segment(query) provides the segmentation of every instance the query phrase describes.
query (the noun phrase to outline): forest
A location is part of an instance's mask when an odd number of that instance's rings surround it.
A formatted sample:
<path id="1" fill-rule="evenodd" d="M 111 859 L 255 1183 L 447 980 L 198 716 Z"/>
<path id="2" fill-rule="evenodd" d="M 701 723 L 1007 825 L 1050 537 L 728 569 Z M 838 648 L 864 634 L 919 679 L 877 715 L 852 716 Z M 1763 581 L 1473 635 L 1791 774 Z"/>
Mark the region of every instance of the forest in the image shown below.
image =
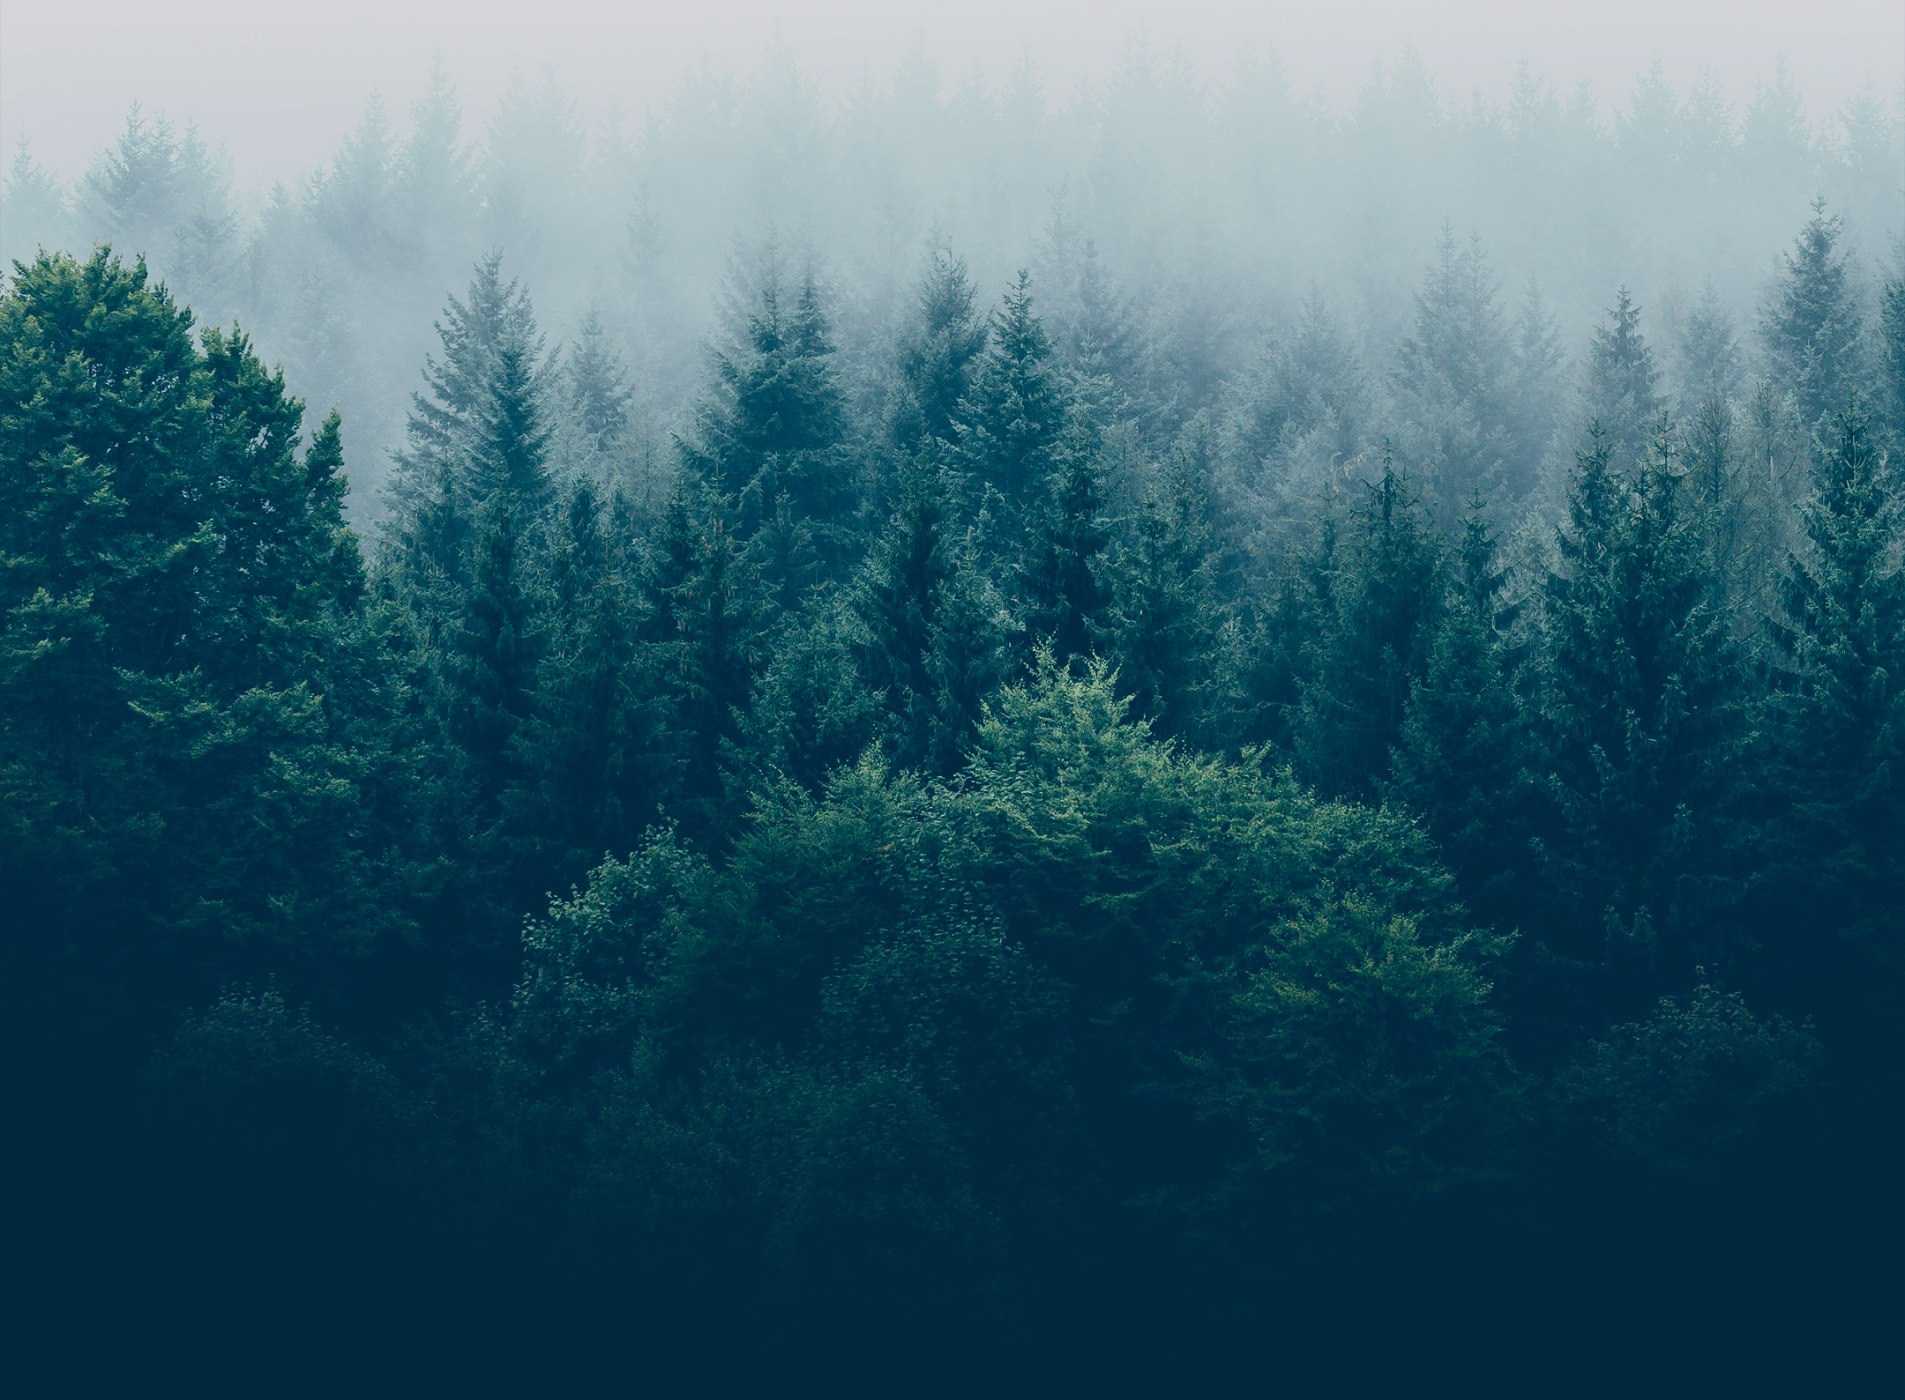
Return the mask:
<path id="1" fill-rule="evenodd" d="M 565 1314 L 577 1332 L 837 1319 L 994 1329 L 1296 1330 L 1343 1298 L 1382 1328 L 1520 1328 L 1605 1307 L 1639 1330 L 1741 1328 L 1803 1284 L 1856 1330 L 1896 1228 L 1905 873 L 1905 109 L 1862 98 L 1815 132 L 1782 73 L 1743 114 L 1649 72 L 1611 123 L 1521 73 L 1510 109 L 1451 104 L 1406 60 L 1344 117 L 1303 104 L 1273 69 L 1218 89 L 1142 55 L 1088 104 L 1050 106 L 1030 73 L 944 99 L 915 71 L 830 107 L 787 68 L 748 84 L 703 73 L 637 132 L 588 132 L 552 78 L 467 142 L 442 72 L 401 133 L 378 105 L 307 182 L 250 198 L 196 133 L 143 110 L 72 185 L 19 154 L 5 183 L 0 337 L 0 884 L 14 975 L 16 1118 L 47 1290 L 158 1316 L 198 1295 L 268 1331 L 280 1296 L 367 1316 Z"/>

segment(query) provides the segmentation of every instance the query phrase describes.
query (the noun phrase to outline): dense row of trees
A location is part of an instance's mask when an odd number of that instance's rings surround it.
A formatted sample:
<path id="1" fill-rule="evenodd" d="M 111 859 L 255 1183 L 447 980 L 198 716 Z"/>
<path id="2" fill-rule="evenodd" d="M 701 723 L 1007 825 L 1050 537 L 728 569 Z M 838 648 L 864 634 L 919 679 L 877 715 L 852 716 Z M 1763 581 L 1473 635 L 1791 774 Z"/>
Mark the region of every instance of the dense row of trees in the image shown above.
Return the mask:
<path id="1" fill-rule="evenodd" d="M 993 304 L 949 250 L 927 257 L 874 384 L 849 381 L 823 281 L 770 247 L 660 474 L 629 470 L 635 381 L 599 324 L 552 348 L 498 254 L 444 310 L 373 533 L 347 528 L 340 416 L 315 423 L 241 332 L 196 325 L 139 261 L 48 253 L 16 266 L 0 305 L 5 556 L 4 892 L 33 986 L 36 1083 L 101 1106 L 53 1157 L 84 1180 L 116 1182 L 127 1133 L 148 1144 L 145 1172 L 217 1216 L 428 1218 L 712 1287 L 834 1281 L 969 1298 L 1146 1250 L 1241 1268 L 1289 1238 L 1446 1201 L 1554 1200 L 1750 1175 L 1788 1131 L 1851 1155 L 1859 1118 L 1891 1115 L 1905 857 L 1905 539 L 1896 463 L 1905 432 L 1905 283 L 1864 291 L 1822 204 L 1788 251 L 1752 334 L 1705 303 L 1667 367 L 1618 289 L 1570 399 L 1546 312 L 1502 313 L 1483 249 L 1445 236 L 1383 390 L 1407 411 L 1376 421 L 1369 371 L 1317 300 L 1289 338 L 1203 410 L 1180 412 L 1087 262 L 1074 318 L 1048 323 L 1028 273 Z"/>
<path id="2" fill-rule="evenodd" d="M 857 422 L 887 379 L 922 245 L 956 245 L 988 297 L 1029 264 L 1047 331 L 1067 359 L 1093 353 L 1124 388 L 1158 455 L 1192 415 L 1218 406 L 1253 359 L 1262 384 L 1250 449 L 1262 456 L 1288 421 L 1318 471 L 1394 432 L 1414 474 L 1531 471 L 1547 452 L 1552 373 L 1585 356 L 1584 332 L 1623 283 L 1643 302 L 1670 399 L 1715 370 L 1754 377 L 1761 344 L 1730 360 L 1718 310 L 1745 321 L 1760 301 L 1768 258 L 1822 192 L 1857 237 L 1855 291 L 1870 322 L 1871 266 L 1892 252 L 1905 136 L 1894 94 L 1858 96 L 1816 130 L 1783 69 L 1734 109 L 1711 74 L 1680 92 L 1656 66 L 1624 94 L 1555 93 L 1524 67 L 1499 105 L 1443 93 L 1406 52 L 1340 114 L 1302 99 L 1302 78 L 1256 62 L 1213 81 L 1139 47 L 1104 81 L 1057 102 L 1024 64 L 999 81 L 947 84 L 919 54 L 886 81 L 830 102 L 778 51 L 757 73 L 693 75 L 634 127 L 585 124 L 576 97 L 551 80 L 514 90 L 477 130 L 441 72 L 407 115 L 374 104 L 323 170 L 259 191 L 192 130 L 135 108 L 120 139 L 70 184 L 19 152 L 0 192 L 0 260 L 103 242 L 136 255 L 209 325 L 239 320 L 308 401 L 344 411 L 356 526 L 373 519 L 390 449 L 401 449 L 414 367 L 434 348 L 429 322 L 475 260 L 500 247 L 536 297 L 553 340 L 574 344 L 597 324 L 637 372 L 632 469 L 665 484 L 671 427 L 693 406 L 704 339 L 740 348 L 770 227 L 815 280 L 833 327 L 839 383 Z M 1459 248 L 1432 289 L 1444 311 L 1392 379 L 1420 270 L 1444 221 L 1488 239 L 1490 259 Z M 1476 420 L 1435 418 L 1436 376 L 1445 372 Z"/>

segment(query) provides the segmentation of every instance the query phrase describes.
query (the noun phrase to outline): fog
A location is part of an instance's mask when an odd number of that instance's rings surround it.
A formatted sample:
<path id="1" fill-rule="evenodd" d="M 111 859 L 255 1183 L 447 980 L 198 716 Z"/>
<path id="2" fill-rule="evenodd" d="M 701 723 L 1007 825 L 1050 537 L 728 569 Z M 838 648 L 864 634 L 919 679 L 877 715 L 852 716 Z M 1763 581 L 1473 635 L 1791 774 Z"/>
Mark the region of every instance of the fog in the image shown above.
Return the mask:
<path id="1" fill-rule="evenodd" d="M 852 373 L 869 383 L 930 248 L 965 257 L 988 305 L 1022 265 L 1051 317 L 1072 315 L 1086 264 L 1130 312 L 1139 359 L 1171 366 L 1174 423 L 1215 404 L 1315 296 L 1377 387 L 1366 442 L 1392 427 L 1380 392 L 1438 239 L 1476 240 L 1507 315 L 1535 293 L 1569 363 L 1623 286 L 1662 346 L 1708 287 L 1737 327 L 1749 327 L 1778 252 L 1823 195 L 1867 284 L 1895 258 L 1901 218 L 1900 101 L 1905 25 L 1895 6 L 1835 0 L 1796 24 L 1785 7 L 1618 4 L 1580 19 L 1490 1 L 1434 14 L 1388 2 L 1289 17 L 1203 3 L 1156 14 L 1143 5 L 927 8 L 845 5 L 798 13 L 768 3 L 611 17 L 573 4 L 541 11 L 530 33 L 512 7 L 335 7 L 318 19 L 264 26 L 238 5 L 163 12 L 109 4 L 83 29 L 48 11 L 9 10 L 0 73 L 0 130 L 14 153 L 0 229 L 4 257 L 104 241 L 146 258 L 204 323 L 239 321 L 314 408 L 343 409 L 355 518 L 369 518 L 438 314 L 481 254 L 499 250 L 557 347 L 593 312 L 634 371 L 644 454 L 659 455 L 705 377 L 701 352 L 722 339 L 721 301 L 742 298 L 766 249 L 819 275 Z"/>

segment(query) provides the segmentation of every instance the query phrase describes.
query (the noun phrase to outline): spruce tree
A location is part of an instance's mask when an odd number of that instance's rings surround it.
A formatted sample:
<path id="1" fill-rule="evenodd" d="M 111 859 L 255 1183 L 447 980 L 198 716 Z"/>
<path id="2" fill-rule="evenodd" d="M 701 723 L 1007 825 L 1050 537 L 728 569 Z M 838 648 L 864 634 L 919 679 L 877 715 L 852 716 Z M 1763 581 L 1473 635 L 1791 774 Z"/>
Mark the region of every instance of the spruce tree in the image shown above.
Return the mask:
<path id="1" fill-rule="evenodd" d="M 1301 711 L 1294 738 L 1304 774 L 1323 791 L 1335 796 L 1368 797 L 1388 771 L 1389 753 L 1404 720 L 1413 684 L 1425 674 L 1442 602 L 1446 550 L 1414 486 L 1385 453 L 1383 475 L 1352 516 L 1348 545 L 1337 544 L 1328 618 L 1310 642 L 1314 657 L 1302 687 Z"/>
<path id="2" fill-rule="evenodd" d="M 1022 271 L 989 322 L 990 344 L 976 367 L 968 395 L 960 404 L 956 425 L 962 464 L 977 486 L 995 489 L 1015 516 L 1036 511 L 1056 466 L 1066 423 L 1065 394 L 1050 339 L 1034 308 L 1029 273 Z"/>
<path id="3" fill-rule="evenodd" d="M 1891 433 L 1895 451 L 1905 457 L 1905 275 L 1887 279 L 1882 290 L 1879 327 L 1878 408 L 1885 426 Z"/>
<path id="4" fill-rule="evenodd" d="M 974 309 L 975 291 L 964 260 L 935 249 L 918 289 L 914 323 L 901 347 L 899 365 L 904 391 L 894 415 L 894 438 L 899 451 L 909 454 L 934 441 L 953 442 L 960 401 L 969 393 L 975 362 L 985 350 L 989 331 Z"/>
<path id="5" fill-rule="evenodd" d="M 902 766 L 918 766 L 931 756 L 937 687 L 928 668 L 941 586 L 952 570 L 946 538 L 949 492 L 942 470 L 923 452 L 917 454 L 902 475 L 897 509 L 863 565 L 853 592 L 853 606 L 866 631 L 866 640 L 856 648 L 861 671 L 891 717 L 890 751 Z"/>
<path id="6" fill-rule="evenodd" d="M 1646 452 L 1648 440 L 1661 407 L 1658 391 L 1659 374 L 1650 345 L 1639 328 L 1640 310 L 1624 286 L 1618 290 L 1616 304 L 1606 312 L 1610 323 L 1597 327 L 1591 340 L 1583 398 L 1583 409 L 1589 425 L 1597 425 L 1609 449 L 1612 470 L 1629 472 Z"/>
<path id="7" fill-rule="evenodd" d="M 1477 238 L 1460 248 L 1451 227 L 1443 227 L 1438 264 L 1429 268 L 1427 284 L 1415 296 L 1414 325 L 1399 347 L 1395 387 L 1397 405 L 1406 423 L 1400 445 L 1409 460 L 1418 463 L 1438 515 L 1452 527 L 1464 502 L 1476 493 L 1520 492 L 1527 488 L 1510 430 L 1510 393 L 1514 366 L 1513 345 L 1491 266 Z"/>
<path id="8" fill-rule="evenodd" d="M 812 521 L 828 557 L 837 560 L 845 547 L 844 530 L 859 503 L 844 446 L 844 403 L 833 365 L 835 349 L 815 278 L 810 271 L 792 308 L 783 305 L 784 291 L 772 275 L 758 291 L 758 305 L 747 314 L 744 345 L 738 353 L 713 356 L 714 394 L 697 403 L 693 434 L 676 439 L 684 463 L 737 499 L 737 525 L 745 539 L 771 517 L 783 492 L 789 497 L 795 517 Z"/>
<path id="9" fill-rule="evenodd" d="M 1837 251 L 1843 225 L 1839 216 L 1826 217 L 1823 196 L 1813 204 L 1813 217 L 1796 237 L 1792 251 L 1783 256 L 1772 299 L 1762 308 L 1760 330 L 1776 384 L 1794 400 L 1802 425 L 1810 429 L 1844 406 L 1848 392 L 1861 386 L 1863 366 L 1860 362 L 1863 325 L 1846 255 Z"/>
<path id="10" fill-rule="evenodd" d="M 1133 697 L 1133 715 L 1148 720 L 1158 736 L 1205 737 L 1205 712 L 1210 704 L 1219 634 L 1224 620 L 1213 591 L 1214 563 L 1204 522 L 1204 497 L 1191 462 L 1181 453 L 1175 456 L 1159 491 L 1157 484 L 1147 493 L 1131 545 L 1115 573 L 1115 596 L 1105 630 L 1108 651 L 1118 669 L 1120 689 Z"/>
<path id="11" fill-rule="evenodd" d="M 1671 425 L 1663 417 L 1648 455 L 1633 475 L 1614 472 L 1608 442 L 1597 435 L 1570 477 L 1567 520 L 1556 532 L 1561 568 L 1546 580 L 1541 771 L 1556 814 L 1557 834 L 1542 846 L 1552 947 L 1568 956 L 1608 961 L 1632 996 L 1684 984 L 1696 962 L 1725 966 L 1741 951 L 1723 916 L 1734 895 L 1730 831 L 1743 737 L 1739 666 L 1724 618 L 1713 605 L 1714 582 Z"/>
<path id="12" fill-rule="evenodd" d="M 1485 920 L 1515 907 L 1513 882 L 1520 876 L 1515 806 L 1525 750 L 1521 704 L 1515 685 L 1523 651 L 1511 638 L 1522 605 L 1503 597 L 1512 581 L 1482 499 L 1472 501 L 1456 556 L 1454 574 L 1424 674 L 1412 684 L 1407 711 L 1394 745 L 1384 796 L 1419 814 L 1435 837 L 1471 908 Z"/>
<path id="13" fill-rule="evenodd" d="M 1877 446 L 1868 413 L 1856 403 L 1835 416 L 1830 445 L 1812 469 L 1813 493 L 1801 508 L 1808 548 L 1792 551 L 1779 581 L 1779 615 L 1771 624 L 1780 659 L 1772 712 L 1778 738 L 1779 788 L 1789 806 L 1775 828 L 1776 878 L 1814 921 L 1874 938 L 1887 957 L 1896 959 L 1904 930 L 1897 895 L 1905 875 L 1905 571 L 1897 561 L 1905 514 L 1888 483 L 1884 455 Z"/>
<path id="14" fill-rule="evenodd" d="M 1087 658 L 1100 649 L 1112 596 L 1102 577 L 1105 552 L 1111 541 L 1111 523 L 1106 515 L 1106 468 L 1100 459 L 1098 433 L 1083 410 L 1075 412 L 1043 517 L 1029 546 L 1027 561 L 1020 578 L 1025 622 L 1032 639 L 1047 641 L 1059 666 Z"/>

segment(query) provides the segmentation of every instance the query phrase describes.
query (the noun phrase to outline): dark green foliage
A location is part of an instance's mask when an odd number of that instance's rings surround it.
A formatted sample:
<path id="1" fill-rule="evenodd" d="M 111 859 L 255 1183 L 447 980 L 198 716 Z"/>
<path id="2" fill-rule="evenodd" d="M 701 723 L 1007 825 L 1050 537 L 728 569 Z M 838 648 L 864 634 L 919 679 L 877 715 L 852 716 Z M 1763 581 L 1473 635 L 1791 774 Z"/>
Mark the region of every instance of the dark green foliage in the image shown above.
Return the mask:
<path id="1" fill-rule="evenodd" d="M 375 867 L 395 834 L 368 809 L 367 764 L 350 747 L 354 716 L 324 702 L 329 680 L 375 659 L 351 654 L 367 637 L 352 618 L 365 590 L 356 540 L 341 521 L 340 428 L 333 416 L 299 456 L 300 405 L 252 355 L 243 334 L 207 331 L 194 349 L 189 316 L 104 248 L 85 264 L 46 254 L 21 271 L 0 303 L 6 540 L 4 760 L 6 791 L 5 883 L 17 910 L 47 910 L 70 945 L 191 983 L 192 947 L 204 938 L 320 962 L 341 949 L 361 948 L 406 919 L 401 898 Z"/>
<path id="2" fill-rule="evenodd" d="M 1895 960 L 1904 946 L 1905 916 L 1896 897 L 1905 863 L 1905 586 L 1898 554 L 1902 513 L 1865 409 L 1855 404 L 1834 417 L 1831 444 L 1813 469 L 1813 493 L 1801 508 L 1808 548 L 1792 553 L 1779 580 L 1780 617 L 1772 623 L 1781 681 L 1769 718 L 1779 728 L 1780 788 L 1790 807 L 1774 828 L 1775 882 L 1795 882 L 1791 895 L 1830 925 L 1870 941 L 1878 955 Z"/>
<path id="3" fill-rule="evenodd" d="M 1022 271 L 991 319 L 989 344 L 972 372 L 971 386 L 955 421 L 962 463 L 977 487 L 990 487 L 1000 493 L 1011 511 L 1034 511 L 1055 468 L 1066 427 L 1067 402 L 1050 338 L 1034 309 L 1029 273 Z"/>
<path id="4" fill-rule="evenodd" d="M 1439 619 L 1425 673 L 1412 684 L 1405 717 L 1391 752 L 1390 778 L 1382 793 L 1423 817 L 1474 909 L 1491 914 L 1501 909 L 1524 862 L 1513 834 L 1527 745 L 1517 672 L 1526 650 L 1514 640 L 1521 605 L 1503 597 L 1511 581 L 1482 501 L 1471 504 L 1445 608 Z"/>
<path id="5" fill-rule="evenodd" d="M 989 330 L 974 309 L 975 294 L 964 260 L 935 249 L 919 286 L 916 322 L 902 348 L 898 362 L 906 394 L 894 411 L 894 437 L 901 453 L 912 453 L 935 441 L 954 442 L 960 403 L 969 393 L 974 363 L 986 350 Z"/>
<path id="6" fill-rule="evenodd" d="M 1606 956 L 1643 987 L 1662 977 L 1678 982 L 1696 960 L 1726 967 L 1741 953 L 1722 913 L 1737 895 L 1724 853 L 1743 730 L 1738 666 L 1723 620 L 1713 606 L 1697 516 L 1691 519 L 1677 449 L 1664 419 L 1651 452 L 1632 477 L 1614 472 L 1604 438 L 1579 458 L 1570 485 L 1567 522 L 1557 532 L 1561 569 L 1549 577 L 1545 594 L 1546 650 L 1541 764 L 1564 834 L 1544 846 L 1545 880 L 1554 901 L 1547 926 L 1557 948 L 1592 957 L 1605 939 Z"/>
<path id="7" fill-rule="evenodd" d="M 1814 216 L 1795 240 L 1792 251 L 1784 256 L 1772 300 L 1762 309 L 1760 328 L 1778 386 L 1793 397 L 1802 423 L 1809 426 L 1844 407 L 1847 393 L 1862 384 L 1864 368 L 1860 362 L 1862 319 L 1850 280 L 1847 255 L 1836 250 L 1844 227 L 1837 216 L 1826 218 L 1824 198 L 1814 202 Z"/>
<path id="8" fill-rule="evenodd" d="M 1148 493 L 1135 529 L 1136 537 L 1115 576 L 1115 597 L 1104 633 L 1123 688 L 1134 697 L 1134 713 L 1149 721 L 1158 735 L 1202 738 L 1211 733 L 1220 634 L 1224 620 L 1214 592 L 1214 562 L 1204 521 L 1206 511 L 1201 486 L 1185 453 L 1175 455 L 1165 482 Z"/>
<path id="9" fill-rule="evenodd" d="M 1094 654 L 1110 601 L 1110 591 L 1101 579 L 1104 553 L 1112 539 L 1111 522 L 1105 517 L 1107 468 L 1102 463 L 1097 432 L 1082 412 L 1077 415 L 1063 447 L 1041 524 L 1031 541 L 1020 583 L 1025 601 L 1025 624 L 1032 637 L 1046 640 L 1061 663 Z"/>
<path id="10" fill-rule="evenodd" d="M 1894 277 L 1886 281 L 1882 292 L 1879 331 L 1879 385 L 1878 402 L 1880 413 L 1894 435 L 1894 442 L 1905 442 L 1905 277 Z"/>
<path id="11" fill-rule="evenodd" d="M 1601 1149 L 1614 1157 L 1680 1173 L 1709 1173 L 1751 1145 L 1764 1124 L 1781 1106 L 1815 1086 L 1823 1057 L 1810 1031 L 1773 1017 L 1761 1023 L 1738 996 L 1707 983 L 1683 1001 L 1664 997 L 1648 1021 L 1617 1026 L 1560 1080 L 1560 1088 L 1593 1127 Z"/>
<path id="12" fill-rule="evenodd" d="M 1350 518 L 1350 540 L 1335 544 L 1327 614 L 1308 642 L 1315 656 L 1302 687 L 1301 715 L 1293 737 L 1307 777 L 1332 796 L 1368 797 L 1388 770 L 1389 748 L 1400 732 L 1413 685 L 1426 674 L 1441 606 L 1446 550 L 1421 505 L 1412 482 L 1385 456 L 1383 476 Z"/>
<path id="13" fill-rule="evenodd" d="M 1887 1117 L 1899 956 L 1905 581 L 1889 401 L 1807 418 L 1825 380 L 1796 359 L 1741 399 L 1731 325 L 1710 296 L 1672 340 L 1680 428 L 1624 290 L 1582 369 L 1592 429 L 1555 530 L 1534 476 L 1555 435 L 1561 341 L 1535 293 L 1510 325 L 1482 253 L 1446 240 L 1391 382 L 1376 374 L 1381 324 L 1349 337 L 1316 296 L 1219 395 L 1224 318 L 1186 293 L 1126 298 L 1064 218 L 1051 226 L 1052 335 L 1021 276 L 983 327 L 962 261 L 938 254 L 905 305 L 762 280 L 671 465 L 650 455 L 654 358 L 591 315 L 572 350 L 547 357 L 526 295 L 491 256 L 441 318 L 368 572 L 344 520 L 344 419 L 311 422 L 239 329 L 207 330 L 109 252 L 23 264 L 0 301 L 0 892 L 18 938 L 30 1084 L 87 1106 L 78 1181 L 113 1187 L 133 1162 L 181 1236 L 229 1220 L 453 1257 L 528 1276 L 610 1278 L 685 1311 L 837 1305 L 950 1317 L 1067 1288 L 1305 1273 L 1359 1236 L 1422 1238 L 1606 1218 L 1677 1190 L 1753 1189 Z M 396 208 L 475 209 L 441 84 L 405 148 L 372 121 L 313 198 L 394 266 L 421 257 Z M 1772 339 L 1856 284 L 1823 214 L 1786 267 Z M 482 206 L 540 252 L 535 179 L 519 161 Z M 137 133 L 121 163 L 180 171 L 188 145 Z M 1392 408 L 1406 448 L 1364 483 L 1371 428 Z M 573 130 L 550 92 L 504 118 Z M 1835 394 L 1867 372 L 1845 347 Z"/>
<path id="14" fill-rule="evenodd" d="M 752 535 L 785 492 L 797 518 L 813 521 L 830 542 L 857 506 L 855 484 L 843 448 L 843 404 L 832 363 L 835 348 L 815 277 L 809 272 L 791 309 L 783 305 L 784 291 L 772 277 L 759 291 L 759 307 L 748 312 L 745 344 L 740 354 L 714 356 L 716 396 L 698 405 L 694 438 L 678 440 L 684 462 L 737 497 L 744 534 Z"/>

